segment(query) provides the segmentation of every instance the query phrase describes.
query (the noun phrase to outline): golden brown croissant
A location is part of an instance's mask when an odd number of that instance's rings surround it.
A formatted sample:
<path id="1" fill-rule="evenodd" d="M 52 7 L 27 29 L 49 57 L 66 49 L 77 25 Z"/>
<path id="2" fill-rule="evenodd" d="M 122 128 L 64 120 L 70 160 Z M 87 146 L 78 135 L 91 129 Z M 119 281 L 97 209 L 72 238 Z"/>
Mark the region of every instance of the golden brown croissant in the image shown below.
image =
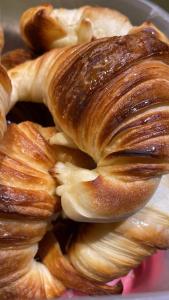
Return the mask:
<path id="1" fill-rule="evenodd" d="M 22 36 L 27 45 L 35 50 L 44 51 L 57 47 L 63 47 L 91 41 L 94 39 L 99 38 L 108 37 L 116 35 L 124 35 L 128 33 L 132 26 L 128 18 L 119 12 L 111 9 L 100 7 L 85 6 L 80 8 L 71 10 L 67 9 L 54 9 L 52 5 L 48 4 L 44 4 L 29 9 L 22 14 L 20 22 L 20 27 Z"/>
<path id="2" fill-rule="evenodd" d="M 43 101 L 48 107 L 53 117 L 55 123 L 64 133 L 63 143 L 70 143 L 70 147 L 76 147 L 91 156 L 95 162 L 97 167 L 93 170 L 78 168 L 70 164 L 57 164 L 55 170 L 61 186 L 57 188 L 57 194 L 61 196 L 63 209 L 70 218 L 81 221 L 102 221 L 106 222 L 119 220 L 132 214 L 145 205 L 157 188 L 162 174 L 168 173 L 169 167 L 168 163 L 169 145 L 168 125 L 169 119 L 168 103 L 169 85 L 169 68 L 168 64 L 169 52 L 169 46 L 159 40 L 151 33 L 143 31 L 132 35 L 97 40 L 93 42 L 68 48 L 54 50 L 35 60 L 28 62 L 13 69 L 8 73 L 12 81 L 13 88 L 12 92 L 11 103 L 15 103 L 18 99 L 34 101 Z"/>
<path id="3" fill-rule="evenodd" d="M 55 214 L 60 211 L 60 199 L 55 194 L 57 183 L 52 177 L 49 172 L 57 160 L 68 160 L 78 165 L 79 161 L 83 160 L 86 166 L 90 163 L 83 153 L 78 153 L 77 150 L 69 150 L 59 146 L 57 147 L 49 145 L 48 141 L 56 130 L 52 128 L 44 128 L 29 122 L 25 122 L 18 125 L 9 125 L 4 137 L 0 145 L 0 247 L 0 264 L 1 268 L 0 277 L 0 299 L 14 299 L 18 300 L 29 299 L 46 299 L 55 297 L 63 293 L 65 289 L 64 285 L 54 277 L 52 275 L 45 266 L 34 259 L 38 249 L 38 243 L 43 237 L 47 230 L 50 229 L 52 219 L 55 218 Z M 99 285 L 84 279 L 86 290 L 92 293 L 113 293 L 121 291 L 121 286 L 118 285 L 112 288 L 109 288 L 103 284 Z"/>
<path id="4" fill-rule="evenodd" d="M 77 284 L 77 274 L 99 283 L 107 282 L 125 275 L 132 269 L 138 266 L 142 262 L 144 258 L 154 253 L 158 249 L 169 249 L 169 175 L 163 177 L 160 186 L 150 202 L 145 207 L 136 214 L 130 217 L 122 223 L 102 224 L 89 224 L 81 225 L 76 238 L 69 242 L 66 253 L 66 257 L 62 254 L 57 241 L 55 240 L 54 236 L 48 235 L 44 243 L 44 248 L 47 247 L 46 253 L 44 249 L 42 256 L 44 262 L 52 273 L 63 282 L 65 286 L 72 287 L 76 285 L 79 289 L 84 290 L 79 286 L 80 280 Z M 62 275 L 70 269 L 75 275 L 70 278 Z"/>

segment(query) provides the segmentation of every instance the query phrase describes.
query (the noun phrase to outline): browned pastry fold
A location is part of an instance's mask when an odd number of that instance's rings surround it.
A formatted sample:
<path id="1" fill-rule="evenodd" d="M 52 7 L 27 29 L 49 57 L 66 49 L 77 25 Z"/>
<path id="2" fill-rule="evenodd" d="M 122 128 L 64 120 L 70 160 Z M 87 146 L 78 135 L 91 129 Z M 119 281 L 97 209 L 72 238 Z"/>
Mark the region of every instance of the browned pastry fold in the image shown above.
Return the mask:
<path id="1" fill-rule="evenodd" d="M 60 282 L 53 277 L 45 266 L 34 260 L 36 254 L 38 249 L 38 242 L 41 240 L 48 228 L 50 221 L 52 215 L 60 210 L 60 200 L 55 194 L 56 183 L 49 173 L 49 170 L 56 161 L 56 155 L 54 149 L 48 144 L 47 140 L 41 132 L 41 127 L 28 122 L 17 125 L 9 125 L 4 137 L 0 144 L 0 264 L 1 268 L 0 275 L 0 299 L 42 299 L 51 298 L 64 292 L 65 288 Z M 50 129 L 47 129 L 45 135 L 50 135 Z"/>
<path id="2" fill-rule="evenodd" d="M 16 66 L 29 60 L 35 58 L 35 54 L 34 56 L 33 52 L 20 48 L 13 50 L 6 53 L 2 55 L 1 60 L 1 64 L 8 70 L 15 67 Z"/>
<path id="3" fill-rule="evenodd" d="M 43 101 L 48 107 L 53 117 L 55 123 L 63 132 L 62 143 L 81 150 L 88 154 L 95 162 L 97 166 L 94 170 L 78 168 L 72 164 L 58 163 L 53 171 L 60 183 L 56 193 L 62 198 L 62 207 L 67 216 L 75 220 L 107 222 L 120 220 L 132 214 L 145 205 L 155 191 L 159 183 L 161 175 L 168 173 L 169 169 L 168 159 L 169 149 L 169 112 L 168 108 L 169 86 L 169 46 L 156 38 L 153 33 L 144 31 L 132 35 L 102 39 L 89 43 L 59 50 L 54 50 L 35 60 L 28 62 L 13 69 L 8 72 L 13 86 L 11 102 L 15 103 L 18 99 L 36 101 Z M 59 144 L 59 138 L 56 137 L 55 142 Z"/>
<path id="4" fill-rule="evenodd" d="M 0 264 L 1 268 L 0 273 L 0 299 L 4 300 L 7 299 L 25 300 L 30 299 L 46 299 L 55 297 L 60 295 L 66 290 L 62 282 L 54 277 L 42 263 L 38 262 L 34 259 L 38 249 L 38 244 L 45 234 L 47 230 L 51 229 L 51 222 L 61 210 L 60 200 L 55 194 L 57 183 L 50 174 L 50 170 L 57 161 L 70 161 L 78 165 L 81 160 L 86 168 L 90 166 L 90 161 L 84 154 L 72 149 L 69 150 L 62 146 L 50 146 L 48 141 L 56 131 L 54 128 L 44 128 L 30 122 L 25 122 L 18 125 L 10 124 L 0 145 Z M 95 294 L 99 293 L 105 294 L 106 287 L 104 284 L 99 286 L 93 282 L 86 280 L 89 289 Z M 112 293 L 120 292 L 121 288 L 115 287 L 109 290 Z"/>
<path id="5" fill-rule="evenodd" d="M 54 9 L 51 4 L 43 4 L 36 7 L 30 8 L 23 13 L 20 20 L 20 24 L 21 34 L 26 44 L 30 47 L 37 51 L 45 51 L 57 47 L 63 47 L 91 41 L 94 39 L 119 35 L 124 35 L 128 33 L 132 26 L 128 18 L 119 12 L 117 11 L 102 7 L 84 6 L 80 8 L 71 10 L 62 8 L 60 9 Z"/>
<path id="6" fill-rule="evenodd" d="M 150 32 L 154 35 L 159 39 L 164 42 L 168 44 L 169 42 L 169 40 L 167 36 L 158 28 L 151 22 L 149 21 L 145 21 L 144 23 L 139 26 L 134 26 L 129 32 L 130 34 L 134 34 L 139 32 L 142 31 L 146 32 Z"/>
<path id="7" fill-rule="evenodd" d="M 83 287 L 80 284 L 84 278 L 94 281 L 99 285 L 108 282 L 125 275 L 132 269 L 138 266 L 146 257 L 151 255 L 158 249 L 169 249 L 169 176 L 164 176 L 157 191 L 147 206 L 131 217 L 120 223 L 104 224 L 87 224 L 79 225 L 79 229 L 76 237 L 71 240 L 65 248 L 66 252 L 65 256 L 62 254 L 57 241 L 60 233 L 60 226 L 56 232 L 56 240 L 54 236 L 48 235 L 43 242 L 43 248 L 42 259 L 52 273 L 63 282 L 66 287 L 74 286 L 83 291 Z M 69 271 L 75 275 L 70 277 L 62 275 Z M 77 276 L 82 280 L 77 280 Z M 64 236 L 67 230 L 64 230 Z"/>
<path id="8" fill-rule="evenodd" d="M 88 295 L 99 295 L 118 294 L 122 292 L 122 284 L 120 280 L 113 286 L 108 286 L 104 280 L 99 282 L 96 280 L 85 276 L 80 272 L 74 268 L 67 256 L 63 254 L 61 250 L 60 245 L 51 231 L 45 237 L 41 244 L 40 251 L 40 256 L 43 262 L 47 267 L 50 271 L 53 276 L 61 281 L 67 288 L 82 292 Z M 63 232 L 62 234 L 64 234 L 64 230 Z M 97 263 L 99 264 L 99 260 Z"/>

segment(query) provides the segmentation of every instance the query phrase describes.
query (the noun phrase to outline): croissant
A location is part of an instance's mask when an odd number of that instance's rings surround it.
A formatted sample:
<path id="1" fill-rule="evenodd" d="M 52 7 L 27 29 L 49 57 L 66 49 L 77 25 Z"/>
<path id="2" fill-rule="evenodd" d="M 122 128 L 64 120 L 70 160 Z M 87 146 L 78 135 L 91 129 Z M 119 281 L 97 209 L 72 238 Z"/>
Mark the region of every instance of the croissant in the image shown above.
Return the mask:
<path id="1" fill-rule="evenodd" d="M 35 258 L 38 248 L 38 243 L 43 237 L 46 231 L 50 229 L 52 220 L 56 218 L 56 214 L 60 212 L 60 199 L 55 194 L 57 182 L 50 174 L 50 170 L 57 160 L 63 161 L 65 160 L 72 161 L 78 165 L 79 161 L 83 160 L 86 166 L 90 165 L 90 160 L 82 153 L 76 150 L 66 149 L 61 146 L 50 146 L 48 141 L 52 135 L 57 131 L 53 128 L 43 128 L 39 125 L 34 124 L 30 122 L 25 122 L 18 125 L 13 124 L 9 125 L 4 137 L 0 144 L 0 155 L 1 159 L 0 166 L 0 246 L 0 264 L 1 268 L 0 277 L 0 299 L 26 299 L 46 299 L 55 297 L 61 295 L 65 290 L 63 283 L 55 278 L 46 267 Z M 91 293 L 98 293 L 102 294 L 120 292 L 122 288 L 120 284 L 110 288 L 103 284 L 98 284 L 92 281 L 91 282 L 84 278 L 83 282 L 87 291 Z"/>
<path id="2" fill-rule="evenodd" d="M 62 143 L 81 150 L 89 155 L 95 163 L 95 168 L 89 169 L 80 168 L 69 163 L 57 163 L 55 169 L 60 185 L 57 189 L 57 195 L 61 196 L 62 207 L 66 215 L 73 220 L 95 222 L 103 222 L 118 221 L 134 213 L 144 206 L 152 196 L 159 184 L 161 175 L 168 173 L 169 169 L 168 159 L 169 147 L 168 122 L 169 66 L 168 67 L 169 46 L 159 40 L 151 33 L 145 31 L 122 37 L 107 38 L 68 48 L 54 50 L 37 59 L 18 66 L 8 72 L 12 82 L 12 94 L 10 103 L 14 104 L 17 100 L 43 101 L 49 109 L 53 117 L 56 127 L 62 130 Z M 56 135 L 55 143 L 59 143 Z"/>
<path id="3" fill-rule="evenodd" d="M 65 286 L 79 288 L 79 281 L 77 282 L 76 274 L 80 274 L 89 280 L 93 280 L 99 283 L 108 282 L 125 275 L 132 269 L 138 266 L 146 257 L 151 255 L 158 249 L 169 249 L 169 175 L 163 177 L 160 185 L 157 191 L 149 203 L 141 210 L 121 223 L 101 224 L 81 224 L 76 237 L 72 239 L 67 248 L 66 258 L 62 253 L 57 240 L 54 235 L 48 234 L 44 242 L 43 249 L 41 253 L 43 261 L 47 266 L 53 275 L 62 281 Z M 70 278 L 65 275 L 70 269 L 75 275 Z"/>
<path id="4" fill-rule="evenodd" d="M 21 17 L 20 22 L 20 28 L 22 37 L 27 45 L 37 51 L 45 51 L 57 47 L 61 47 L 73 45 L 80 43 L 93 41 L 93 39 L 113 36 L 116 35 L 124 35 L 128 33 L 132 26 L 128 18 L 119 12 L 111 9 L 100 7 L 85 6 L 80 8 L 71 10 L 67 9 L 54 9 L 52 5 L 48 4 L 43 4 L 26 10 Z"/>
<path id="5" fill-rule="evenodd" d="M 48 171 L 56 161 L 55 152 L 42 134 L 40 126 L 31 124 L 30 122 L 17 125 L 9 125 L 4 137 L 0 144 L 0 155 L 1 159 L 0 166 L 0 242 L 0 263 L 1 267 L 0 278 L 0 299 L 44 299 L 60 295 L 65 289 L 61 283 L 53 277 L 45 266 L 34 260 L 36 254 L 38 249 L 37 245 L 44 235 L 47 230 L 52 215 L 60 210 L 60 203 L 59 199 L 55 194 L 56 183 Z"/>
<path id="6" fill-rule="evenodd" d="M 130 268 L 134 267 L 146 256 L 151 254 L 155 251 L 154 247 L 167 248 L 169 244 L 168 233 L 168 215 L 169 211 L 168 202 L 168 195 L 169 177 L 163 177 L 159 188 L 152 200 L 142 211 L 120 224 L 98 224 L 82 225 L 76 240 L 73 240 L 66 256 L 63 255 L 58 243 L 51 234 L 46 234 L 48 238 L 44 239 L 46 256 L 42 250 L 42 258 L 47 267 L 34 260 L 37 249 L 37 244 L 42 238 L 49 227 L 52 217 L 60 208 L 59 199 L 54 196 L 57 184 L 49 174 L 49 170 L 56 160 L 71 161 L 78 165 L 82 160 L 89 168 L 90 162 L 83 154 L 71 149 L 53 148 L 47 142 L 56 130 L 52 128 L 45 129 L 29 122 L 25 122 L 18 125 L 10 125 L 0 145 L 1 164 L 0 173 L 1 194 L 0 201 L 1 218 L 0 241 L 1 245 L 0 256 L 1 269 L 0 282 L 0 299 L 46 299 L 62 294 L 66 287 L 80 290 L 89 294 L 108 294 L 119 293 L 121 289 L 120 283 L 112 287 L 103 283 L 113 278 L 127 273 Z"/>

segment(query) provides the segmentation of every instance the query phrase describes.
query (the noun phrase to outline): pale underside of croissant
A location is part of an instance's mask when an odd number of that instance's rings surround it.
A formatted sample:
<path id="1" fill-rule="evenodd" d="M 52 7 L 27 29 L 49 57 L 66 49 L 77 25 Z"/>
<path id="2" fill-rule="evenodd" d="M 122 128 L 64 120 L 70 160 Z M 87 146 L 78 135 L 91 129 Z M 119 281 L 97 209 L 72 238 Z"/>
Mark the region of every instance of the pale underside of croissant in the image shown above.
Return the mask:
<path id="1" fill-rule="evenodd" d="M 46 4 L 31 8 L 24 12 L 21 18 L 20 23 L 21 34 L 25 42 L 32 48 L 39 51 L 43 51 L 58 47 L 68 46 L 91 41 L 94 39 L 99 38 L 108 37 L 116 35 L 124 35 L 128 33 L 132 26 L 128 18 L 119 12 L 107 8 L 86 6 L 76 9 L 71 10 L 67 9 L 54 9 L 52 5 Z"/>
<path id="2" fill-rule="evenodd" d="M 95 161 L 96 169 L 84 169 L 68 164 L 58 163 L 54 170 L 60 185 L 57 189 L 57 194 L 61 196 L 63 209 L 67 216 L 75 220 L 92 222 L 98 220 L 102 222 L 117 221 L 130 215 L 145 205 L 158 187 L 161 175 L 168 173 L 169 168 L 168 161 L 169 146 L 168 123 L 169 65 L 168 67 L 169 49 L 168 45 L 160 41 L 151 33 L 143 31 L 132 35 L 97 40 L 93 42 L 68 48 L 54 50 L 33 61 L 28 62 L 13 69 L 8 73 L 12 83 L 12 95 L 8 110 L 19 100 L 27 100 L 44 102 L 48 106 L 56 125 L 62 132 L 62 142 L 71 147 L 76 147 L 89 155 Z M 56 136 L 55 142 L 60 143 L 60 137 Z"/>
<path id="3" fill-rule="evenodd" d="M 52 128 L 42 128 L 41 126 L 28 122 L 17 125 L 9 125 L 4 137 L 0 145 L 0 155 L 1 159 L 0 166 L 0 261 L 1 268 L 0 277 L 0 299 L 47 299 L 61 295 L 65 290 L 63 283 L 53 276 L 43 264 L 34 259 L 38 249 L 38 243 L 43 237 L 47 230 L 51 229 L 51 223 L 52 219 L 56 218 L 56 213 L 61 211 L 60 200 L 55 194 L 57 183 L 50 174 L 50 170 L 55 163 L 62 160 L 71 161 L 78 165 L 79 161 L 83 161 L 86 165 L 90 164 L 90 160 L 86 159 L 84 154 L 76 150 L 67 149 L 61 146 L 50 146 L 48 142 L 49 138 L 57 131 Z M 82 275 L 77 275 L 83 283 L 82 291 L 92 294 L 120 293 L 121 289 L 121 285 L 111 287 L 92 281 L 85 279 Z"/>

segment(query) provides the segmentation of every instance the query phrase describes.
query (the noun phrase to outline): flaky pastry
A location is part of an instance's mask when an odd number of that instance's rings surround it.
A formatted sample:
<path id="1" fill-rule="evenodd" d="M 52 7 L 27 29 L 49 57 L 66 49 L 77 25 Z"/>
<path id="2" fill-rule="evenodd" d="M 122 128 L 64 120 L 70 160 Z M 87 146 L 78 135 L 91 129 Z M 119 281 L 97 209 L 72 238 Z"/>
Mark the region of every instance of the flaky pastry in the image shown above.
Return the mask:
<path id="1" fill-rule="evenodd" d="M 40 126 L 28 122 L 17 125 L 9 125 L 4 137 L 0 144 L 0 264 L 1 268 L 0 275 L 0 299 L 4 300 L 7 299 L 45 299 L 54 297 L 63 293 L 65 289 L 62 283 L 52 276 L 45 266 L 34 259 L 38 249 L 38 243 L 43 237 L 47 230 L 50 223 L 51 216 L 60 210 L 60 200 L 55 194 L 56 182 L 49 173 L 49 170 L 56 161 L 56 156 L 55 152 L 44 137 Z M 50 129 L 45 131 L 45 134 L 50 136 Z"/>
<path id="2" fill-rule="evenodd" d="M 55 10 L 49 5 L 42 5 L 25 12 L 21 19 L 21 30 L 26 43 L 35 50 L 44 51 L 51 48 L 74 45 L 61 49 L 56 49 L 34 60 L 31 60 L 8 71 L 0 66 L 0 133 L 1 137 L 0 152 L 0 263 L 1 267 L 0 278 L 0 299 L 46 299 L 59 296 L 69 287 L 91 295 L 120 293 L 122 289 L 121 281 L 113 286 L 107 286 L 107 282 L 126 274 L 146 257 L 152 254 L 158 249 L 167 249 L 169 245 L 169 237 L 168 176 L 161 177 L 169 172 L 169 112 L 168 107 L 169 85 L 169 53 L 168 38 L 153 25 L 147 22 L 138 27 L 133 27 L 125 16 L 109 9 L 86 7 L 74 10 Z M 43 102 L 51 112 L 56 128 L 43 128 L 39 125 L 28 122 L 17 125 L 9 125 L 6 132 L 6 115 L 17 101 Z M 64 251 L 57 235 L 58 231 L 52 232 L 52 221 L 56 219 L 63 208 L 63 215 L 77 221 L 89 222 L 89 224 L 77 224 L 77 233 L 73 232 L 67 241 Z M 19 59 L 18 52 L 6 56 L 4 65 L 9 69 L 21 62 L 31 58 L 24 51 Z M 129 32 L 129 36 L 99 39 L 105 36 L 124 35 Z"/>
<path id="3" fill-rule="evenodd" d="M 62 253 L 58 237 L 51 232 L 51 221 L 56 219 L 56 213 L 60 211 L 60 200 L 55 194 L 55 189 L 58 184 L 51 175 L 52 167 L 57 160 L 71 162 L 77 166 L 82 163 L 89 168 L 91 163 L 89 158 L 76 149 L 70 149 L 63 146 L 50 146 L 49 141 L 57 131 L 53 128 L 45 128 L 29 122 L 25 122 L 18 125 L 10 124 L 0 145 L 0 154 L 1 158 L 0 167 L 0 256 L 1 269 L 0 278 L 0 299 L 47 299 L 61 295 L 67 287 L 75 289 L 91 295 L 120 293 L 122 289 L 120 282 L 114 286 L 106 285 L 108 281 L 128 273 L 131 268 L 135 267 L 147 256 L 152 254 L 158 248 L 166 250 L 169 246 L 168 232 L 169 228 L 169 209 L 168 205 L 169 185 L 168 176 L 164 176 L 156 193 L 147 206 L 131 217 L 121 223 L 107 224 L 93 224 L 81 225 L 76 236 L 71 241 L 67 238 L 66 254 Z M 38 249 L 38 242 L 43 239 L 38 254 L 43 264 L 34 259 Z M 58 233 L 65 238 L 65 231 L 58 229 Z M 46 231 L 49 231 L 44 238 Z"/>
<path id="4" fill-rule="evenodd" d="M 107 282 L 125 275 L 132 269 L 136 268 L 146 257 L 152 255 L 157 249 L 169 249 L 169 175 L 164 176 L 157 191 L 148 204 L 136 214 L 130 217 L 122 223 L 106 224 L 90 224 L 82 226 L 75 241 L 73 241 L 68 253 L 69 258 L 75 269 L 88 278 L 101 282 Z"/>
<path id="5" fill-rule="evenodd" d="M 42 101 L 47 105 L 53 117 L 55 124 L 63 133 L 62 143 L 70 144 L 70 148 L 75 147 L 86 153 L 94 160 L 96 167 L 91 170 L 77 167 L 72 164 L 57 163 L 54 171 L 61 185 L 57 188 L 57 194 L 61 196 L 63 210 L 68 217 L 78 221 L 101 222 L 117 221 L 127 217 L 145 205 L 152 196 L 158 186 L 161 175 L 168 173 L 169 168 L 168 161 L 169 146 L 168 123 L 169 65 L 168 67 L 169 46 L 157 39 L 152 32 L 141 31 L 127 36 L 101 39 L 89 43 L 67 48 L 54 50 L 33 61 L 29 61 L 9 71 L 8 74 L 12 82 L 12 90 L 11 103 L 15 104 L 19 100 Z M 56 136 L 56 144 L 59 140 Z"/>

